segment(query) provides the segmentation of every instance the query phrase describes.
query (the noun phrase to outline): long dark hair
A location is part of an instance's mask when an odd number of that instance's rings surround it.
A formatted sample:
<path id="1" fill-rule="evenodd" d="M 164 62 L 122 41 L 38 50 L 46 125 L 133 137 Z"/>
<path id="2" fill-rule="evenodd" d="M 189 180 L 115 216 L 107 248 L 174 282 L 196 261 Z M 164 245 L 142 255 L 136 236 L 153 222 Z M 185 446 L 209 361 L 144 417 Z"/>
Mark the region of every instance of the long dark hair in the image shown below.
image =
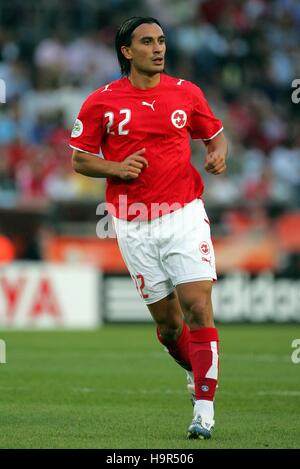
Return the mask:
<path id="1" fill-rule="evenodd" d="M 146 23 L 151 24 L 155 23 L 161 27 L 159 21 L 154 18 L 150 17 L 130 17 L 123 22 L 120 26 L 116 34 L 115 41 L 115 46 L 121 70 L 122 75 L 128 76 L 130 72 L 130 60 L 126 59 L 121 50 L 121 46 L 127 46 L 128 48 L 131 44 L 132 36 L 132 32 L 140 25 Z"/>

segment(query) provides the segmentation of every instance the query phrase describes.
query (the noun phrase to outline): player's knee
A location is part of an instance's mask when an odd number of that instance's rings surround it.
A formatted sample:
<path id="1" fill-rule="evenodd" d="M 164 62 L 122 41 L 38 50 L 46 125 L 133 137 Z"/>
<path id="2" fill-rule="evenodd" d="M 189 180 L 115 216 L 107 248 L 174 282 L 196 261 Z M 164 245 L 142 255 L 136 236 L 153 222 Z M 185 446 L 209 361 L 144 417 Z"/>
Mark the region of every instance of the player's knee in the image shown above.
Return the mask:
<path id="1" fill-rule="evenodd" d="M 164 340 L 164 341 L 169 342 L 175 341 L 179 336 L 181 332 L 182 328 L 182 321 L 179 323 L 175 323 L 167 324 L 169 323 L 158 324 L 158 327 L 160 334 Z"/>
<path id="2" fill-rule="evenodd" d="M 191 327 L 213 327 L 213 316 L 211 300 L 210 296 L 205 295 L 194 301 L 193 301 L 189 308 L 189 323 Z"/>

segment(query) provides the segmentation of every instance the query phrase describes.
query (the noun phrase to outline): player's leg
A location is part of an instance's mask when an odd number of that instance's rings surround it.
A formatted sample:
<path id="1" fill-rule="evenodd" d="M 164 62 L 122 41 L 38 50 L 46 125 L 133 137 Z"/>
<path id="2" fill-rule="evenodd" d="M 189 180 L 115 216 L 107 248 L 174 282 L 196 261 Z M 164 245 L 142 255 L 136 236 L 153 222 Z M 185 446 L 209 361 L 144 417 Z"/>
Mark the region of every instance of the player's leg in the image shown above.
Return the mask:
<path id="1" fill-rule="evenodd" d="M 157 326 L 157 339 L 165 346 L 169 353 L 181 367 L 188 371 L 192 370 L 189 354 L 189 330 L 183 319 L 183 314 L 175 291 L 164 298 L 154 303 L 147 305 L 150 312 Z"/>
<path id="2" fill-rule="evenodd" d="M 183 316 L 174 287 L 163 267 L 159 255 L 159 251 L 155 237 L 149 238 L 149 226 L 148 222 L 144 223 L 132 222 L 128 224 L 123 220 L 118 220 L 114 219 L 114 224 L 118 238 L 118 242 L 124 260 L 128 268 L 138 290 L 141 296 L 148 307 L 157 327 L 157 338 L 167 349 L 171 356 L 186 370 L 191 370 L 191 366 L 189 358 L 189 332 L 188 328 L 183 320 Z M 157 225 L 159 220 L 152 222 Z"/>
<path id="3" fill-rule="evenodd" d="M 194 416 L 204 418 L 210 430 L 214 425 L 213 403 L 218 377 L 218 334 L 214 324 L 211 298 L 212 280 L 216 278 L 214 252 L 211 240 L 209 222 L 202 201 L 196 200 L 179 211 L 173 213 L 173 234 L 170 238 L 169 243 L 165 243 L 161 253 L 165 268 L 176 288 L 180 303 L 186 318 L 187 325 L 190 329 L 190 337 L 189 354 L 195 381 L 196 403 L 194 407 Z M 204 429 L 198 436 L 208 438 L 211 432 Z"/>
<path id="4" fill-rule="evenodd" d="M 186 320 L 190 328 L 190 333 L 189 354 L 194 375 L 196 401 L 194 408 L 194 418 L 192 424 L 189 428 L 189 438 L 209 438 L 214 425 L 214 408 L 213 403 L 218 379 L 219 359 L 218 333 L 214 323 L 211 297 L 212 281 L 197 281 L 177 285 L 177 291 L 180 302 L 186 315 Z"/>

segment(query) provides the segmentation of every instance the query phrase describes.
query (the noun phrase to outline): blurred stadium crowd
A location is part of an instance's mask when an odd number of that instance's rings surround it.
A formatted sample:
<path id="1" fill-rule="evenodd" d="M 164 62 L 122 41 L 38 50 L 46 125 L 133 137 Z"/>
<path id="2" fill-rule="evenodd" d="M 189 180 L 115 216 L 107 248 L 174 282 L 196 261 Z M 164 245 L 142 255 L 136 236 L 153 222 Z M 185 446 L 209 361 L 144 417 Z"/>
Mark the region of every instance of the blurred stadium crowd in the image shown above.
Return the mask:
<path id="1" fill-rule="evenodd" d="M 83 100 L 91 91 L 120 76 L 114 48 L 115 30 L 123 19 L 132 15 L 150 15 L 160 19 L 167 36 L 167 72 L 175 76 L 192 80 L 202 88 L 215 112 L 223 121 L 231 146 L 226 176 L 211 177 L 203 174 L 206 180 L 206 201 L 213 206 L 232 207 L 236 205 L 265 207 L 274 205 L 282 207 L 298 208 L 300 200 L 300 104 L 291 103 L 292 81 L 300 75 L 300 3 L 296 0 L 84 0 L 26 0 L 3 0 L 0 5 L 0 76 L 6 83 L 7 102 L 0 105 L 0 207 L 45 206 L 62 201 L 102 200 L 104 196 L 105 181 L 83 178 L 72 171 L 68 143 L 71 127 Z M 201 170 L 204 150 L 200 142 L 193 142 L 193 160 L 196 167 Z"/>

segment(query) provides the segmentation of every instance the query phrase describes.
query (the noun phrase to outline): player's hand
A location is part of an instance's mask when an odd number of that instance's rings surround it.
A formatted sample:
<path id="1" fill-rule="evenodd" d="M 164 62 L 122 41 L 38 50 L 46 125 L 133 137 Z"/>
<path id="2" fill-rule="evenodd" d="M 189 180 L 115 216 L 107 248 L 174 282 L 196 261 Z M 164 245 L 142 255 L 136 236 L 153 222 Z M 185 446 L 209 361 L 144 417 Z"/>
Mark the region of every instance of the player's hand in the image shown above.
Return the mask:
<path id="1" fill-rule="evenodd" d="M 216 151 L 214 151 L 207 154 L 205 160 L 204 167 L 207 172 L 216 175 L 222 174 L 226 169 L 225 155 L 223 155 Z"/>
<path id="2" fill-rule="evenodd" d="M 119 168 L 119 177 L 125 180 L 129 180 L 138 178 L 143 169 L 148 166 L 148 162 L 143 156 L 145 153 L 145 148 L 144 148 L 130 155 L 121 162 Z"/>

